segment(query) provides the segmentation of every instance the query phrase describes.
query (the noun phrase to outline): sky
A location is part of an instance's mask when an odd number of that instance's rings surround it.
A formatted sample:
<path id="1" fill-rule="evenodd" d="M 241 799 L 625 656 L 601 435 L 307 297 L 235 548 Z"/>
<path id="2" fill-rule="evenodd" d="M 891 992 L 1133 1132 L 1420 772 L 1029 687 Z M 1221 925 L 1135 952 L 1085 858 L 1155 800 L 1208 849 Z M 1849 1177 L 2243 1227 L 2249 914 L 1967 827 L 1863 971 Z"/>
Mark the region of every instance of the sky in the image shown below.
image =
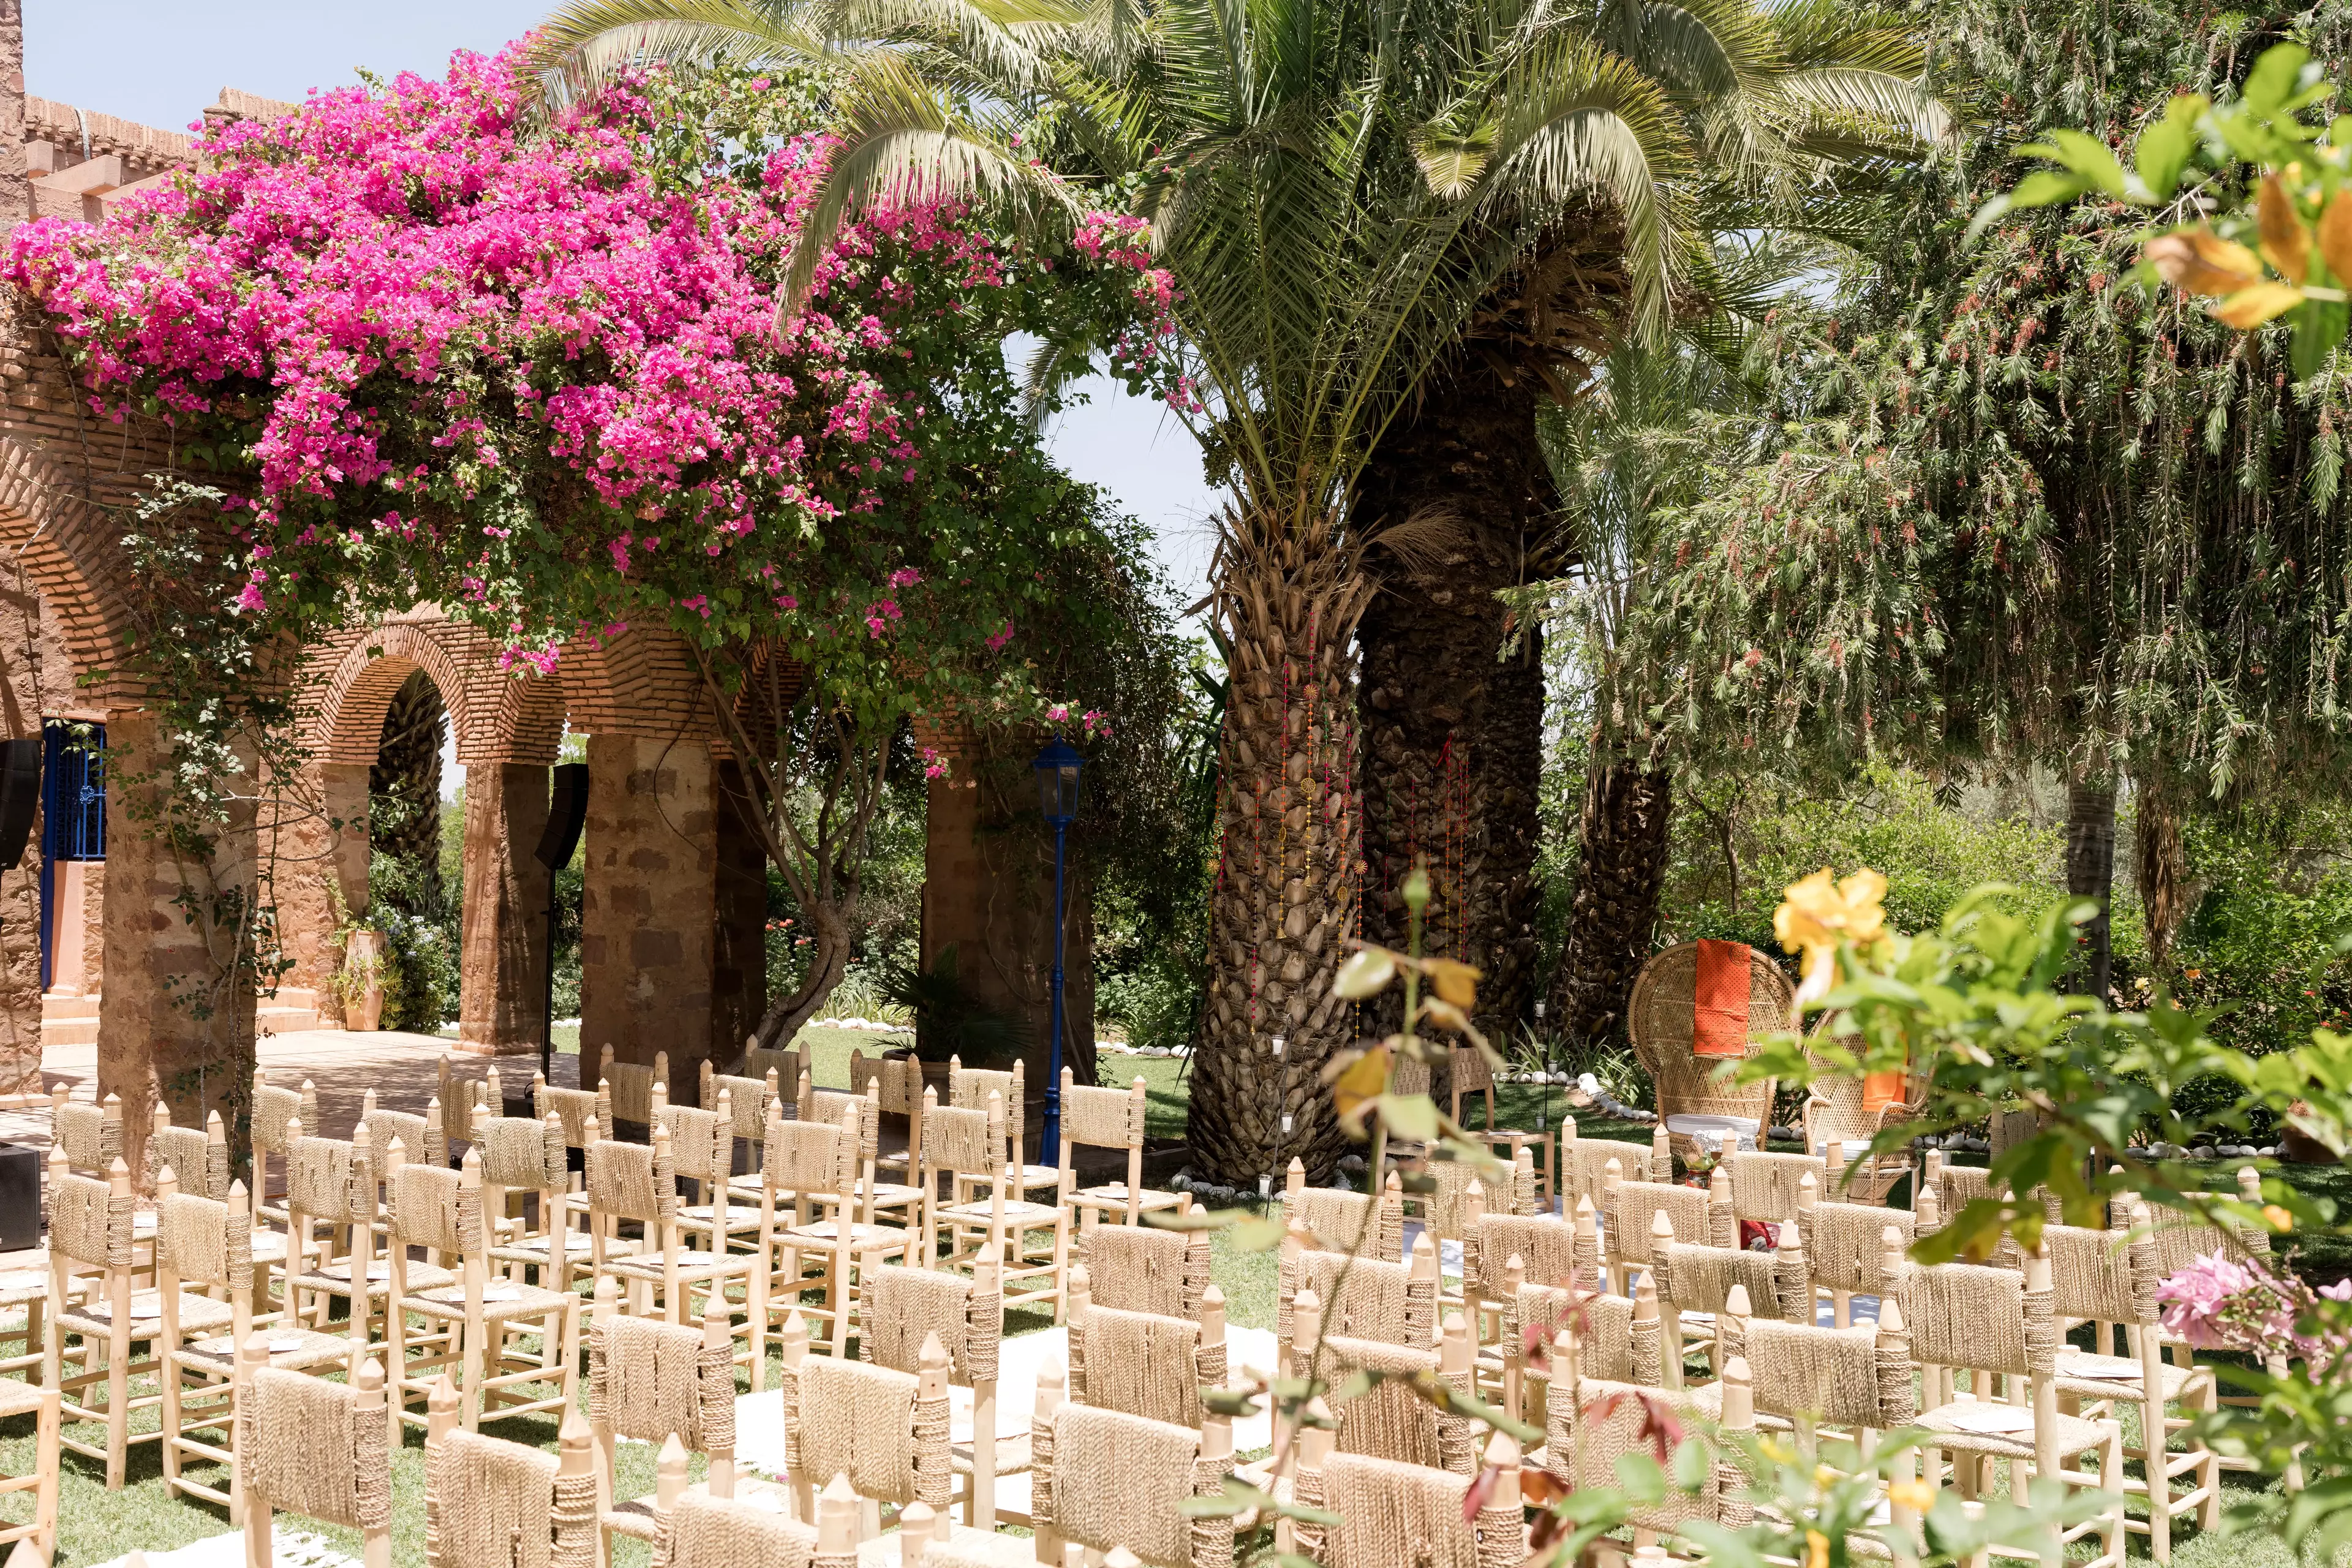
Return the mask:
<path id="1" fill-rule="evenodd" d="M 405 70 L 438 75 L 457 48 L 490 52 L 532 26 L 547 7 L 538 0 L 24 0 L 27 89 L 36 96 L 158 127 L 186 130 L 226 85 L 278 100 L 298 100 L 310 89 L 350 84 L 359 68 L 383 76 Z M 1052 452 L 1074 477 L 1100 486 L 1153 531 L 1160 559 L 1185 605 L 1203 593 L 1217 495 L 1205 485 L 1194 445 L 1181 425 L 1156 401 L 1132 398 L 1105 378 L 1081 386 L 1089 400 L 1066 411 L 1048 436 Z M 462 775 L 451 756 L 443 776 L 447 789 Z"/>

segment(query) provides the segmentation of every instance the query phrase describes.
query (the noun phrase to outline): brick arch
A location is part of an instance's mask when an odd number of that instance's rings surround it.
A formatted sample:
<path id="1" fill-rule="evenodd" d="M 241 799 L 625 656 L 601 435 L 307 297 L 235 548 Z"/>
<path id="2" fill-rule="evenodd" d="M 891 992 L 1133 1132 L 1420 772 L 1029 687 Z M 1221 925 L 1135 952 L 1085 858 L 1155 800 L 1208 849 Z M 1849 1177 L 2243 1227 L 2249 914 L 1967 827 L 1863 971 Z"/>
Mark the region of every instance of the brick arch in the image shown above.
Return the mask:
<path id="1" fill-rule="evenodd" d="M 457 760 L 462 765 L 506 763 L 550 764 L 558 755 L 567 712 L 567 685 L 558 678 L 501 668 L 496 644 L 478 627 L 451 619 L 436 605 L 425 605 L 364 626 L 349 627 L 324 640 L 310 655 L 311 676 L 317 693 L 306 736 L 325 762 L 373 763 L 385 710 L 402 681 L 414 670 L 422 668 L 433 679 L 449 712 Z"/>
<path id="2" fill-rule="evenodd" d="M 468 689 L 461 661 L 434 634 L 436 627 L 405 620 L 392 620 L 365 629 L 343 652 L 329 678 L 314 729 L 318 752 L 325 762 L 372 765 L 377 759 L 384 718 L 397 691 L 414 671 L 423 669 L 437 687 L 460 747 L 476 729 Z"/>
<path id="3" fill-rule="evenodd" d="M 78 489 L 82 489 L 56 460 L 12 437 L 0 437 L 0 544 L 22 564 L 30 584 L 49 605 L 78 676 L 109 671 L 107 679 L 87 688 L 93 705 L 104 705 L 108 699 L 135 699 L 139 693 L 121 673 L 129 633 L 127 608 L 133 590 L 133 571 L 121 543 L 121 525 Z"/>

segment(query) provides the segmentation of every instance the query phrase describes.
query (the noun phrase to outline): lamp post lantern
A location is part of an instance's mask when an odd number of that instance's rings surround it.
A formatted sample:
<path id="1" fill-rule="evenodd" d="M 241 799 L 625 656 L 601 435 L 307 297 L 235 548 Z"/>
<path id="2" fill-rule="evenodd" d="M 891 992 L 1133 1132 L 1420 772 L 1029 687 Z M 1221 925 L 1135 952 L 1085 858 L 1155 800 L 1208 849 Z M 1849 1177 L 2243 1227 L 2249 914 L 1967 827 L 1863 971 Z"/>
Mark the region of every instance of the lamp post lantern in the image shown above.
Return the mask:
<path id="1" fill-rule="evenodd" d="M 1066 838 L 1078 806 L 1082 756 L 1057 736 L 1042 750 L 1032 764 L 1038 783 L 1040 811 L 1055 836 L 1054 941 L 1050 998 L 1050 1047 L 1041 1154 L 1041 1162 L 1048 1166 L 1057 1163 L 1060 1129 L 1060 1094 L 1063 1058 L 1065 894 Z"/>

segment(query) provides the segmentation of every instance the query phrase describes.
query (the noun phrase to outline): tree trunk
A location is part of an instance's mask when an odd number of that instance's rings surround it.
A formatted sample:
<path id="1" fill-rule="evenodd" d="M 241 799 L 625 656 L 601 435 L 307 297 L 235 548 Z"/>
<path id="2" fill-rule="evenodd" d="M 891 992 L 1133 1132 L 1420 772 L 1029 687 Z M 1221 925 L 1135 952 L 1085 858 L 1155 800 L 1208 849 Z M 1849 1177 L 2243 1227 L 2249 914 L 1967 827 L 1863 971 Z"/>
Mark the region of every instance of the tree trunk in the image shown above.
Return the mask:
<path id="1" fill-rule="evenodd" d="M 1195 1056 L 1188 1131 L 1198 1172 L 1218 1184 L 1254 1188 L 1262 1174 L 1279 1184 L 1291 1157 L 1302 1157 L 1314 1179 L 1325 1178 L 1346 1145 L 1318 1074 L 1331 1055 L 1352 1037 L 1352 1012 L 1329 988 L 1357 922 L 1360 830 L 1356 802 L 1349 642 L 1370 586 L 1334 542 L 1329 520 L 1248 515 L 1229 517 L 1215 571 L 1217 615 L 1232 647 L 1231 690 L 1221 741 L 1219 864 L 1212 904 L 1207 1005 Z"/>
<path id="2" fill-rule="evenodd" d="M 2187 872 L 2179 813 L 2171 797 L 2143 781 L 2137 787 L 2135 810 L 2135 850 L 2136 876 L 2147 929 L 2151 974 L 2162 971 L 2168 962 L 2172 938 L 2187 900 Z"/>
<path id="3" fill-rule="evenodd" d="M 1482 1027 L 1504 1036 L 1529 1016 L 1535 983 L 1534 868 L 1538 844 L 1543 696 L 1539 640 L 1532 633 L 1508 659 L 1498 659 L 1511 624 L 1495 592 L 1522 583 L 1527 538 L 1547 527 L 1558 498 L 1535 434 L 1539 385 L 1531 375 L 1508 384 L 1481 359 L 1444 383 L 1387 431 L 1359 481 L 1351 519 L 1361 534 L 1416 519 L 1443 521 L 1407 556 L 1375 550 L 1386 576 L 1360 624 L 1365 939 L 1402 949 L 1408 915 L 1397 890 L 1416 862 L 1426 862 L 1433 893 L 1423 917 L 1423 952 L 1469 962 L 1483 971 L 1477 1013 Z M 1389 993 L 1368 1032 L 1384 1035 L 1397 1027 L 1401 997 Z"/>
<path id="4" fill-rule="evenodd" d="M 1596 761 L 1590 773 L 1579 827 L 1580 851 L 1576 889 L 1549 999 L 1561 1033 L 1573 1043 L 1591 1040 L 1622 1026 L 1632 984 L 1651 951 L 1670 848 L 1671 775 L 1628 760 Z"/>
<path id="5" fill-rule="evenodd" d="M 373 852 L 394 857 L 415 867 L 421 907 L 403 912 L 429 916 L 436 912 L 440 889 L 440 789 L 445 709 L 443 698 L 429 675 L 418 668 L 408 675 L 389 705 L 382 731 L 377 759 L 370 772 L 370 795 L 398 803 L 393 808 L 372 813 L 371 843 Z"/>
<path id="6" fill-rule="evenodd" d="M 2105 1005 L 2108 1000 L 2111 973 L 2110 913 L 2115 844 L 2116 790 L 2112 781 L 2077 782 L 2069 785 L 2066 864 L 2069 894 L 2096 901 L 2095 918 L 2083 928 L 2079 989 Z"/>
<path id="7" fill-rule="evenodd" d="M 802 905 L 802 918 L 814 937 L 814 952 L 802 983 L 771 1001 L 748 1043 L 764 1048 L 780 1048 L 793 1039 L 810 1018 L 814 1017 L 841 980 L 850 955 L 852 910 L 829 904 Z M 726 1054 L 714 1043 L 714 1057 L 722 1059 Z M 734 1056 L 738 1069 L 743 1058 L 740 1052 Z"/>

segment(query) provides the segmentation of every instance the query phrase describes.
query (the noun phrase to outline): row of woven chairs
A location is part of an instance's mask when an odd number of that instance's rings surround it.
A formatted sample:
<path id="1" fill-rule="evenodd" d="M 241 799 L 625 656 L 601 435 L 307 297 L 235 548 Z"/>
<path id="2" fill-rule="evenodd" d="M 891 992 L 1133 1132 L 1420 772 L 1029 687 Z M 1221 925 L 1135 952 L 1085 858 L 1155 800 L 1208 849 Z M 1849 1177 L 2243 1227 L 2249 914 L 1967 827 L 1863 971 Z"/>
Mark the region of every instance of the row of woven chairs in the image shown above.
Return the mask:
<path id="1" fill-rule="evenodd" d="M 1600 1201 L 1580 1193 L 1570 1218 L 1536 1212 L 1489 1214 L 1475 1171 L 1445 1218 L 1464 1253 L 1459 1286 L 1440 1279 L 1435 1217 L 1401 1258 L 1407 1198 L 1396 1182 L 1381 1196 L 1307 1188 L 1293 1171 L 1278 1289 L 1277 1330 L 1291 1373 L 1340 1384 L 1354 1373 L 1432 1374 L 1547 1426 L 1551 1441 L 1530 1459 L 1573 1485 L 1604 1484 L 1649 1417 L 1626 1388 L 1712 1421 L 1791 1431 L 1810 1447 L 1822 1430 L 1863 1436 L 1916 1423 L 1930 1430 L 1928 1482 L 1950 1481 L 1970 1501 L 1988 1495 L 1991 1465 L 2009 1463 L 2013 1489 L 2027 1474 L 2052 1475 L 2105 1500 L 2074 1536 L 2097 1539 L 2095 1562 L 2121 1563 L 2126 1531 L 2147 1533 L 2156 1560 L 2168 1562 L 2175 1521 L 2217 1523 L 2223 1457 L 2198 1443 L 2169 1444 L 2218 1398 L 2214 1376 L 2159 1321 L 2155 1286 L 2200 1255 L 2266 1251 L 2263 1236 L 2174 1220 L 2158 1225 L 2137 1204 L 2118 1204 L 2107 1229 L 2045 1224 L 2035 1253 L 2006 1241 L 1991 1265 L 1916 1266 L 1906 1258 L 1912 1242 L 1991 1190 L 1983 1171 L 1926 1161 L 1916 1212 L 1822 1198 L 1823 1165 L 1802 1157 L 1746 1154 L 1726 1161 L 1704 1189 L 1626 1178 L 1615 1154 L 1603 1168 Z M 1469 1447 L 1425 1401 L 1377 1398 L 1339 1414 L 1338 1445 L 1459 1470 Z M 1745 1507 L 1736 1489 L 1681 1497 L 1642 1517 L 1635 1545 L 1652 1545 L 1687 1516 L 1738 1522 Z M 1775 1245 L 1759 1251 L 1738 1245 L 1742 1218 L 1775 1213 Z M 1701 1352 L 1717 1381 L 1688 1386 L 1685 1356 Z M 2144 1438 L 2126 1448 L 2117 1412 L 2128 1407 Z M 1855 1297 L 1878 1298 L 1875 1322 L 1853 1320 Z M 2087 1350 L 2066 1342 L 2084 1324 L 2093 1331 Z M 1510 1185 L 1524 1199 L 1528 1172 L 1522 1160 Z M 1835 1303 L 1831 1325 L 1817 1326 L 1824 1296 Z M 2146 1514 L 2126 1514 L 2125 1496 L 2140 1498 Z"/>

